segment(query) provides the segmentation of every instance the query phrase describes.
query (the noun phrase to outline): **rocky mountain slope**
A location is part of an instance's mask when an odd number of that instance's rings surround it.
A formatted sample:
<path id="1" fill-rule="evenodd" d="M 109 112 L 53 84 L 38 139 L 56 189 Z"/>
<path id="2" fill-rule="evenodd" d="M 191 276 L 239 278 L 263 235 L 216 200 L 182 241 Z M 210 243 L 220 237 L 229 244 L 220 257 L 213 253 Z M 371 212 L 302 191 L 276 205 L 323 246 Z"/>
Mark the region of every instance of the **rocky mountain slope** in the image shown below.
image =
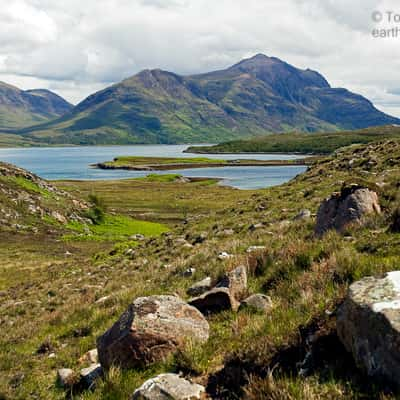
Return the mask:
<path id="1" fill-rule="evenodd" d="M 23 131 L 25 135 L 34 140 L 55 143 L 97 144 L 114 143 L 173 143 L 212 142 L 252 136 L 275 132 L 282 132 L 295 130 L 308 132 L 363 128 L 371 126 L 400 123 L 399 119 L 387 115 L 377 110 L 370 101 L 345 89 L 331 87 L 324 77 L 315 71 L 298 69 L 276 58 L 259 54 L 223 70 L 198 75 L 184 76 L 161 70 L 145 70 L 134 76 L 90 96 L 74 108 L 71 113 L 53 122 Z"/>
<path id="2" fill-rule="evenodd" d="M 42 89 L 28 90 L 24 91 L 0 81 L 0 130 L 12 129 L 25 127 L 45 122 L 52 119 L 62 116 L 72 109 L 72 105 L 56 94 L 50 91 Z"/>
<path id="3" fill-rule="evenodd" d="M 40 229 L 47 229 L 53 225 L 66 226 L 68 223 L 79 222 L 86 224 L 91 224 L 90 220 L 84 216 L 90 206 L 84 201 L 78 200 L 69 194 L 60 190 L 46 181 L 31 173 L 21 168 L 5 163 L 0 163 L 0 216 L 1 232 L 13 232 L 38 233 Z"/>

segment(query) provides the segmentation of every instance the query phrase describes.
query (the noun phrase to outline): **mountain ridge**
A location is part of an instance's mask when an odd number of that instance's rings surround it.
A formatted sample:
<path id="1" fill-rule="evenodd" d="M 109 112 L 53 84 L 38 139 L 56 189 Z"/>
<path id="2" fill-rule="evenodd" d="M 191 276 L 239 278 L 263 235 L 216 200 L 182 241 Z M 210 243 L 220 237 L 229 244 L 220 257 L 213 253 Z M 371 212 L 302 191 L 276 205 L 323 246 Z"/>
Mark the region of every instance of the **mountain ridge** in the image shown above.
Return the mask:
<path id="1" fill-rule="evenodd" d="M 60 96 L 46 89 L 40 89 L 22 90 L 17 87 L 4 82 L 0 81 L 0 130 L 8 130 L 22 128 L 41 123 L 60 117 L 71 110 L 73 106 Z"/>
<path id="2" fill-rule="evenodd" d="M 55 144 L 67 143 L 82 144 L 187 143 L 221 141 L 258 136 L 275 132 L 301 131 L 306 132 L 360 129 L 372 126 L 400 124 L 400 119 L 388 115 L 376 109 L 369 100 L 344 88 L 332 88 L 327 81 L 319 72 L 309 69 L 299 69 L 277 58 L 258 54 L 252 57 L 241 61 L 225 69 L 198 74 L 185 76 L 158 69 L 146 69 L 87 97 L 68 113 L 53 121 L 26 129 L 19 132 L 33 140 Z"/>

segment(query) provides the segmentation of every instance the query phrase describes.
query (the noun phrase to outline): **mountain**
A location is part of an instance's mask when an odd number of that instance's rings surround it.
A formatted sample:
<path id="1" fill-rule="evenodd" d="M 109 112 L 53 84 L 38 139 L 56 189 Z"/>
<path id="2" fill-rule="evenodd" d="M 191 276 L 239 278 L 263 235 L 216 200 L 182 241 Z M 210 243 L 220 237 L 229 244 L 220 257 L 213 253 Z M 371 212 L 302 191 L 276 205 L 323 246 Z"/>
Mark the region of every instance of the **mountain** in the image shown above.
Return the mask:
<path id="1" fill-rule="evenodd" d="M 118 143 L 168 143 L 213 142 L 260 135 L 273 132 L 303 131 L 307 132 L 352 129 L 391 124 L 400 124 L 400 120 L 378 111 L 368 99 L 341 88 L 332 88 L 324 77 L 315 71 L 298 69 L 276 58 L 259 54 L 223 70 L 198 75 L 184 76 L 160 70 L 145 70 L 132 77 L 92 95 L 79 104 L 69 113 L 55 121 L 25 130 L 23 134 L 31 139 L 54 143 L 97 144 Z"/>
<path id="2" fill-rule="evenodd" d="M 73 106 L 58 95 L 50 91 L 42 89 L 28 90 L 24 91 L 0 81 L 0 129 L 11 129 L 24 127 L 45 122 L 51 119 L 57 118 L 71 110 Z"/>

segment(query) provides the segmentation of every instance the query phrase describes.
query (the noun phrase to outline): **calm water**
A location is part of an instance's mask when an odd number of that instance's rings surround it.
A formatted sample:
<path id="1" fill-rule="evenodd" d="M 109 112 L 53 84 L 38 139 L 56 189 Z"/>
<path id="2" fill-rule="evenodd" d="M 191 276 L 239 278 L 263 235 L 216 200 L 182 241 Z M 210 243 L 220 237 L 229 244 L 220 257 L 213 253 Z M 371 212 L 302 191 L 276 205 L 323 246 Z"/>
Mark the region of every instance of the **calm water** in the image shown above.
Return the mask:
<path id="1" fill-rule="evenodd" d="M 0 149 L 0 160 L 15 164 L 33 172 L 46 179 L 102 180 L 107 179 L 116 179 L 146 176 L 149 172 L 140 171 L 102 170 L 90 167 L 91 164 L 111 160 L 115 157 L 124 155 L 141 156 L 188 157 L 193 157 L 197 155 L 182 153 L 188 145 L 135 145 L 131 146 L 96 146 L 37 148 Z M 280 166 L 278 167 L 232 167 L 189 169 L 174 171 L 154 172 L 159 174 L 177 173 L 190 177 L 213 177 L 222 178 L 221 184 L 243 189 L 256 189 L 280 184 L 289 180 L 307 168 L 300 166 Z M 204 155 L 210 158 L 237 159 L 236 158 L 265 160 L 301 158 L 300 156 L 292 155 L 254 154 L 238 155 L 232 154 L 230 155 Z"/>

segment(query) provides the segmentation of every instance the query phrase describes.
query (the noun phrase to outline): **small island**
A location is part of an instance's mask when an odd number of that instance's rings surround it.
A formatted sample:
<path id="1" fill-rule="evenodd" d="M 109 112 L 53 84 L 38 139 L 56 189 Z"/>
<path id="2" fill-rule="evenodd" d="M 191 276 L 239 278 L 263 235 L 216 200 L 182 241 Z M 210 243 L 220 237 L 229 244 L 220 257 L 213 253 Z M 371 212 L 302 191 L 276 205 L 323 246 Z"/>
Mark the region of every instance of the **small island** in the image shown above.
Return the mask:
<path id="1" fill-rule="evenodd" d="M 206 157 L 186 158 L 152 157 L 130 156 L 125 156 L 121 157 L 116 157 L 113 161 L 101 162 L 91 166 L 102 169 L 114 169 L 140 171 L 148 171 L 171 170 L 213 167 L 256 166 L 273 166 L 310 165 L 314 159 L 310 157 L 300 159 L 282 160 L 259 160 L 239 159 L 229 160 L 205 158 Z"/>

